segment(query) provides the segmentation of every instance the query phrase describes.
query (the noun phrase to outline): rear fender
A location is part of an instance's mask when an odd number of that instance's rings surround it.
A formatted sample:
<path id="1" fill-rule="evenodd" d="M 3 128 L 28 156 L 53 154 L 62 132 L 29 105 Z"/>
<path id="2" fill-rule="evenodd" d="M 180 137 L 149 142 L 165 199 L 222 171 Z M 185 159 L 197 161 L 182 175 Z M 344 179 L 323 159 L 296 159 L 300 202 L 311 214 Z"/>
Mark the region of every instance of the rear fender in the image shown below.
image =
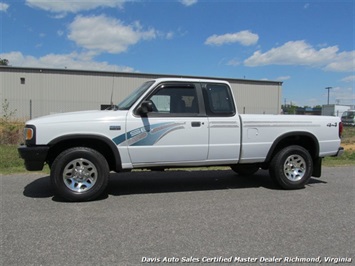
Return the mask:
<path id="1" fill-rule="evenodd" d="M 308 151 L 313 159 L 314 163 L 317 158 L 318 160 L 319 150 L 319 144 L 318 140 L 313 134 L 306 132 L 292 132 L 281 135 L 277 138 L 272 145 L 267 155 L 265 162 L 266 163 L 268 164 L 272 159 L 275 154 L 281 149 L 288 146 L 293 145 L 298 145 L 303 147 L 308 150 Z"/>

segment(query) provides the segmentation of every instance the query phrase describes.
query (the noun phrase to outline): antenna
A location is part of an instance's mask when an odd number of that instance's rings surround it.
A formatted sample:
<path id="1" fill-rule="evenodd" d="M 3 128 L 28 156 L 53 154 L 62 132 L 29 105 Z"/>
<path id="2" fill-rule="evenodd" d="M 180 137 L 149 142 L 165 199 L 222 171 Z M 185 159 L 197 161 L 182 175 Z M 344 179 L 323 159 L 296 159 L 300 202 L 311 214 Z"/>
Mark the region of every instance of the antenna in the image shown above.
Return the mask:
<path id="1" fill-rule="evenodd" d="M 113 100 L 114 86 L 114 76 L 112 76 L 113 80 L 112 78 L 112 87 L 111 92 L 110 103 L 110 107 L 109 107 L 105 110 L 114 110 L 114 111 L 118 110 L 118 107 L 117 106 L 113 104 Z"/>
<path id="2" fill-rule="evenodd" d="M 114 75 L 113 77 L 112 84 L 111 97 L 110 101 L 111 107 L 112 110 L 114 106 L 113 103 L 113 98 L 114 84 Z"/>

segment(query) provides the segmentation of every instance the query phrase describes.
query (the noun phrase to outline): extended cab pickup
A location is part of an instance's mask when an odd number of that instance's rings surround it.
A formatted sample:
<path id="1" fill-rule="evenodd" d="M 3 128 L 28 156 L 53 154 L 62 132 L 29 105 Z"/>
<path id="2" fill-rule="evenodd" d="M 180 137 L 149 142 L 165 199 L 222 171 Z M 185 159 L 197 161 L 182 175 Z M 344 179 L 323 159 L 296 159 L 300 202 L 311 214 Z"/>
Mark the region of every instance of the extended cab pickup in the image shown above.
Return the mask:
<path id="1" fill-rule="evenodd" d="M 71 201 L 82 201 L 95 199 L 103 192 L 107 185 L 110 171 L 120 172 L 137 168 L 160 169 L 173 167 L 210 166 L 230 166 L 237 174 L 248 175 L 255 173 L 259 168 L 268 169 L 271 177 L 284 189 L 296 189 L 304 187 L 311 176 L 320 177 L 322 158 L 326 156 L 339 156 L 344 150 L 340 147 L 342 127 L 339 117 L 328 117 L 276 115 L 239 115 L 229 83 L 221 80 L 206 80 L 166 78 L 148 81 L 143 84 L 117 106 L 109 110 L 66 113 L 47 116 L 28 121 L 24 129 L 25 143 L 17 149 L 25 162 L 26 169 L 32 171 L 42 170 L 45 163 L 49 165 L 51 172 L 51 180 L 57 194 Z"/>

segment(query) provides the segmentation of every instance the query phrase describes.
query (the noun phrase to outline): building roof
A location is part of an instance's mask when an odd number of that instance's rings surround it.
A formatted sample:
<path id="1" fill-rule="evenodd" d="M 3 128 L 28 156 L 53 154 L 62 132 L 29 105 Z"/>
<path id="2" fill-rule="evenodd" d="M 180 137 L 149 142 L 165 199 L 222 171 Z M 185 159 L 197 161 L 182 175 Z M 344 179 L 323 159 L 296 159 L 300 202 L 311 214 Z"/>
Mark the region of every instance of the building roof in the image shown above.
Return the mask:
<path id="1" fill-rule="evenodd" d="M 278 85 L 280 86 L 284 83 L 281 81 L 259 80 L 245 79 L 241 79 L 221 77 L 194 76 L 188 75 L 166 74 L 147 73 L 131 72 L 120 72 L 108 71 L 86 70 L 64 69 L 45 68 L 25 67 L 0 66 L 0 72 L 11 72 L 34 73 L 62 74 L 84 75 L 107 76 L 133 76 L 151 78 L 183 78 L 200 79 L 211 80 L 211 79 L 218 80 L 222 80 L 234 83 L 256 83 L 261 84 Z"/>

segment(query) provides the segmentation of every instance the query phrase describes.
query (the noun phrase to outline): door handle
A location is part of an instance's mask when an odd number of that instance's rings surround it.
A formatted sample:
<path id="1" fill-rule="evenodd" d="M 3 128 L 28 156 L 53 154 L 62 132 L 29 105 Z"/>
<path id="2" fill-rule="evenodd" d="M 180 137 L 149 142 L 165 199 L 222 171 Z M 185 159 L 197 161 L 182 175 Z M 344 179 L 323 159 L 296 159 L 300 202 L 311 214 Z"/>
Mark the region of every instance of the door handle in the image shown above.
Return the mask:
<path id="1" fill-rule="evenodd" d="M 191 126 L 194 127 L 200 127 L 201 126 L 201 122 L 191 122 Z"/>

